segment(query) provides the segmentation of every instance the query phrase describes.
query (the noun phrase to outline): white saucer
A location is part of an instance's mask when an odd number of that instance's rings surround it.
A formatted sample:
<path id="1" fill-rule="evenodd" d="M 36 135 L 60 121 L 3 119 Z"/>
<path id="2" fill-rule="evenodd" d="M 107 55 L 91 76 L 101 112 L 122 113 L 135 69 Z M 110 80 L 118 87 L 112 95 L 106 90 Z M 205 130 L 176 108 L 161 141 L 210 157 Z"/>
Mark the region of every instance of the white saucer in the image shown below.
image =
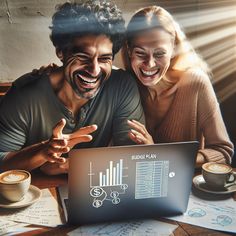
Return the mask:
<path id="1" fill-rule="evenodd" d="M 236 184 L 225 188 L 224 190 L 218 190 L 220 191 L 208 189 L 210 188 L 207 186 L 205 181 L 202 175 L 198 175 L 193 178 L 193 183 L 196 188 L 200 190 L 208 193 L 221 194 L 228 194 L 236 191 Z"/>
<path id="2" fill-rule="evenodd" d="M 34 203 L 39 200 L 42 194 L 40 189 L 33 185 L 30 185 L 29 191 L 27 193 L 22 200 L 21 200 L 17 202 L 10 202 L 2 198 L 0 198 L 0 207 L 5 208 L 19 208 L 28 206 Z"/>

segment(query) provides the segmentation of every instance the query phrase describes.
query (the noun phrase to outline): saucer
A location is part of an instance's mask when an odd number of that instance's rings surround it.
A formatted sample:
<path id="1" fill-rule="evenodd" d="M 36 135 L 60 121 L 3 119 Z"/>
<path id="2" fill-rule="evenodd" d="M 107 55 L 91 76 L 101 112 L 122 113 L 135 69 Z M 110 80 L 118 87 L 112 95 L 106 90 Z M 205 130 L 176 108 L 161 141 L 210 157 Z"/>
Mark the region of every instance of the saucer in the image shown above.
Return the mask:
<path id="1" fill-rule="evenodd" d="M 223 190 L 213 190 L 209 189 L 209 187 L 207 186 L 205 181 L 202 175 L 198 175 L 193 178 L 193 183 L 196 188 L 200 190 L 208 193 L 219 194 L 228 194 L 236 191 L 236 184 L 234 185 L 228 186 L 230 187 L 225 187 L 225 189 Z"/>
<path id="2" fill-rule="evenodd" d="M 19 208 L 28 206 L 34 203 L 39 200 L 42 194 L 40 189 L 33 185 L 30 185 L 29 190 L 23 198 L 23 199 L 17 202 L 10 202 L 6 200 L 1 197 L 0 200 L 0 207 L 3 208 Z"/>

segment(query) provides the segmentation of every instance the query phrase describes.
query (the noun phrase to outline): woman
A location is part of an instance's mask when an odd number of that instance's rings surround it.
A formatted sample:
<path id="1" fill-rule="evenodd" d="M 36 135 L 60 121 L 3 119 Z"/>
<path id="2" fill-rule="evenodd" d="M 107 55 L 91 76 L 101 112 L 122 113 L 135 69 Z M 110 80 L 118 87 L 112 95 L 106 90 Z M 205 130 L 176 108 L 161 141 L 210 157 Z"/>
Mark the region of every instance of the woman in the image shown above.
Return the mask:
<path id="1" fill-rule="evenodd" d="M 231 159 L 233 152 L 233 145 L 230 141 L 223 121 L 217 100 L 208 75 L 209 70 L 206 64 L 195 52 L 178 25 L 167 11 L 160 7 L 156 6 L 152 6 L 143 8 L 134 14 L 127 27 L 127 42 L 122 52 L 125 68 L 134 74 L 138 82 L 146 117 L 146 128 L 141 124 L 135 120 L 127 121 L 131 127 L 129 135 L 132 140 L 139 144 L 147 144 L 169 142 L 175 142 L 197 140 L 200 142 L 200 146 L 197 157 L 197 167 L 206 162 L 212 161 L 222 163 L 231 163 Z"/>

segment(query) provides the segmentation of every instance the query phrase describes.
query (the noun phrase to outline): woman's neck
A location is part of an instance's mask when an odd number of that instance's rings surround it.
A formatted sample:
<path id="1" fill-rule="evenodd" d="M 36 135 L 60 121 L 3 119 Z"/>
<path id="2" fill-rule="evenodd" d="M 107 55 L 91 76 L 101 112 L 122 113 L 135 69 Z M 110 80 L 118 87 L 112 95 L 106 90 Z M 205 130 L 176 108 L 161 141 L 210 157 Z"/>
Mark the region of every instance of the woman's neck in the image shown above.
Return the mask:
<path id="1" fill-rule="evenodd" d="M 183 72 L 177 71 L 168 71 L 165 75 L 158 83 L 151 87 L 146 87 L 146 88 L 151 99 L 153 101 L 159 100 L 160 98 L 172 90 L 170 89 L 173 88 L 179 81 L 181 77 Z"/>

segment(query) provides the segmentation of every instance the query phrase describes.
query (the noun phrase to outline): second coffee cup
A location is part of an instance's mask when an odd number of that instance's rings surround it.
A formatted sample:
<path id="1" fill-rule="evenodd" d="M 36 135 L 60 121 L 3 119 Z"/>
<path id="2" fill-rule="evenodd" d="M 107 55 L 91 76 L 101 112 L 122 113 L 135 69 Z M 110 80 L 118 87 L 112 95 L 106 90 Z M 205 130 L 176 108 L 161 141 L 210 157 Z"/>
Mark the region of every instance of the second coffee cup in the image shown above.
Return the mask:
<path id="1" fill-rule="evenodd" d="M 212 189 L 223 189 L 230 185 L 234 184 L 234 182 L 236 178 L 236 174 L 234 171 L 233 173 L 232 167 L 226 164 L 217 163 L 213 162 L 209 162 L 202 165 L 202 174 L 205 181 L 208 187 Z"/>

